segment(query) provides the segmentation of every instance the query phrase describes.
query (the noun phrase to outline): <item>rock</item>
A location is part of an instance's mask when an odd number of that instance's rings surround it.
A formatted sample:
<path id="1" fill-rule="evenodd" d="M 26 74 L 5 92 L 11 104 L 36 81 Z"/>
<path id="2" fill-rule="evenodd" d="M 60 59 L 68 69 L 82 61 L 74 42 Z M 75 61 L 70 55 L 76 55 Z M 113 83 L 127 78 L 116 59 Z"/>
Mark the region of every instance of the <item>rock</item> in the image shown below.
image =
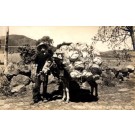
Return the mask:
<path id="1" fill-rule="evenodd" d="M 31 69 L 30 65 L 22 64 L 20 64 L 19 67 L 19 74 L 25 75 L 29 77 L 31 76 Z"/>
<path id="2" fill-rule="evenodd" d="M 118 79 L 122 79 L 123 81 L 123 76 L 122 72 L 119 72 L 117 77 Z"/>
<path id="3" fill-rule="evenodd" d="M 4 88 L 2 87 L 7 86 L 9 85 L 9 82 L 6 76 L 4 75 L 0 75 L 0 88 Z"/>
<path id="4" fill-rule="evenodd" d="M 16 86 L 11 89 L 12 94 L 13 93 L 17 92 L 18 93 L 25 91 L 26 91 L 26 89 L 25 85 L 21 84 L 17 86 Z"/>
<path id="5" fill-rule="evenodd" d="M 118 90 L 118 91 L 122 92 L 129 91 L 129 89 L 127 88 L 123 88 Z"/>
<path id="6" fill-rule="evenodd" d="M 129 79 L 127 77 L 123 77 L 123 80 L 126 81 Z"/>
<path id="7" fill-rule="evenodd" d="M 25 86 L 26 88 L 26 90 L 32 90 L 34 87 L 35 85 L 36 84 L 31 82 L 29 85 Z"/>
<path id="8" fill-rule="evenodd" d="M 0 89 L 0 91 L 3 95 L 7 96 L 11 96 L 11 89 L 9 85 L 9 84 L 6 86 L 2 86 L 4 87 Z"/>
<path id="9" fill-rule="evenodd" d="M 110 76 L 112 79 L 116 77 L 115 76 L 114 72 L 110 71 Z"/>
<path id="10" fill-rule="evenodd" d="M 30 81 L 30 78 L 26 76 L 22 75 L 19 74 L 19 75 L 13 77 L 11 81 L 10 86 L 13 87 L 20 85 L 28 85 Z"/>
<path id="11" fill-rule="evenodd" d="M 120 71 L 125 73 L 129 71 L 128 70 L 127 68 L 122 68 Z"/>
<path id="12" fill-rule="evenodd" d="M 134 73 L 130 73 L 129 76 L 129 78 L 135 78 L 135 74 Z"/>
<path id="13" fill-rule="evenodd" d="M 11 76 L 18 75 L 19 74 L 19 70 L 17 65 L 12 63 L 9 63 L 7 67 L 5 68 L 4 73 L 6 76 Z"/>
<path id="14" fill-rule="evenodd" d="M 4 68 L 0 67 L 0 75 L 3 75 L 4 73 L 3 69 Z"/>
<path id="15" fill-rule="evenodd" d="M 122 67 L 118 66 L 119 67 L 115 67 L 116 72 L 117 71 L 121 71 Z"/>
<path id="16" fill-rule="evenodd" d="M 132 65 L 128 65 L 126 68 L 130 71 L 128 72 L 133 72 L 135 69 L 135 67 Z"/>
<path id="17" fill-rule="evenodd" d="M 115 78 L 115 74 L 110 70 L 107 70 L 102 72 L 102 76 L 103 84 L 107 86 L 114 87 L 116 84 Z"/>
<path id="18" fill-rule="evenodd" d="M 36 80 L 36 74 L 31 74 L 30 80 L 33 82 L 37 81 Z"/>
<path id="19" fill-rule="evenodd" d="M 107 74 L 106 71 L 102 71 L 102 75 L 100 75 L 104 78 L 107 78 Z"/>
<path id="20" fill-rule="evenodd" d="M 0 73 L 0 93 L 6 96 L 9 96 L 11 94 L 11 90 L 9 84 L 10 84 L 6 76 L 2 73 L 1 75 Z"/>

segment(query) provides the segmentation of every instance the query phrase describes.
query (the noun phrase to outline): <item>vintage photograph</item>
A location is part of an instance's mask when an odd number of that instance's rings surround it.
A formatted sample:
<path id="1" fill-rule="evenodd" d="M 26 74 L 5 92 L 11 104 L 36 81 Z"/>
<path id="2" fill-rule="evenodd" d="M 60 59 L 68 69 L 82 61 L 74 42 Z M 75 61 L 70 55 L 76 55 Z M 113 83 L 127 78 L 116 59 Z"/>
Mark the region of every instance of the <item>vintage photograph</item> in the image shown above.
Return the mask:
<path id="1" fill-rule="evenodd" d="M 135 108 L 135 26 L 0 26 L 0 110 L 134 110 Z"/>

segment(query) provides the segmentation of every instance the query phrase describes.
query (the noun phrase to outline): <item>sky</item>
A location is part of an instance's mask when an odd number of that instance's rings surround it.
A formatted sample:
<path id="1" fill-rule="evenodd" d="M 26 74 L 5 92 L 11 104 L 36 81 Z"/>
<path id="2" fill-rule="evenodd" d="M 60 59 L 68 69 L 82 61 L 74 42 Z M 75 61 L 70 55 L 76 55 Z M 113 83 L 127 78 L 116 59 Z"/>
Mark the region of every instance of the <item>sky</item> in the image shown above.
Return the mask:
<path id="1" fill-rule="evenodd" d="M 30 38 L 38 40 L 44 36 L 50 36 L 54 41 L 54 46 L 61 43 L 65 41 L 66 42 L 71 42 L 75 43 L 77 42 L 88 43 L 86 44 L 91 45 L 92 41 L 91 38 L 96 35 L 97 32 L 99 27 L 97 26 L 9 26 L 9 34 L 13 34 L 24 35 Z M 108 49 L 107 45 L 100 42 L 95 45 L 95 48 L 100 51 L 107 51 Z M 7 27 L 3 26 L 1 26 L 0 29 L 0 36 L 6 35 L 5 34 Z"/>

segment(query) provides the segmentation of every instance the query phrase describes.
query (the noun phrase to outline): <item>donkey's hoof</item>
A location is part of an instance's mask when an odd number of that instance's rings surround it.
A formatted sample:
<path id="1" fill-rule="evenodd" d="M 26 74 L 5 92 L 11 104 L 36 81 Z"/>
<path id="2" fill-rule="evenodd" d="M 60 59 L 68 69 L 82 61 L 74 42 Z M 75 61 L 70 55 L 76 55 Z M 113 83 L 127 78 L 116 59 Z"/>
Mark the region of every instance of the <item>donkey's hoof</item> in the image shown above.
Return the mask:
<path id="1" fill-rule="evenodd" d="M 61 99 L 62 100 L 58 100 L 61 102 L 65 102 L 65 100 Z"/>
<path id="2" fill-rule="evenodd" d="M 60 99 L 63 101 L 65 101 L 65 98 Z"/>
<path id="3" fill-rule="evenodd" d="M 43 103 L 45 103 L 49 101 L 47 99 L 43 99 Z"/>
<path id="4" fill-rule="evenodd" d="M 67 100 L 64 102 L 68 103 L 71 101 Z"/>

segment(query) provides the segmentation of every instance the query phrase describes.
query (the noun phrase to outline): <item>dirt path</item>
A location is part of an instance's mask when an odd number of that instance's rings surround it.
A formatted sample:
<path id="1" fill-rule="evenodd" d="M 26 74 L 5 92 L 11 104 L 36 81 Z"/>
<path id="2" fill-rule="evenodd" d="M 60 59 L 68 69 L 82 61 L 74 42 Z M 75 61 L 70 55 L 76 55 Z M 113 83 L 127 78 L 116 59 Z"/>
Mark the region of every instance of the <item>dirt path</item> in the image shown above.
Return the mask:
<path id="1" fill-rule="evenodd" d="M 56 100 L 50 101 L 46 103 L 41 103 L 43 102 L 34 105 L 30 105 L 30 103 L 32 100 L 32 95 L 31 91 L 29 91 L 25 94 L 12 97 L 8 97 L 0 96 L 0 110 L 134 110 L 135 108 L 135 80 L 133 79 L 131 79 L 127 81 L 120 84 L 115 87 L 107 87 L 99 88 L 99 100 L 94 102 L 73 102 L 67 103 L 59 101 L 61 100 Z M 54 87 L 55 86 L 51 85 L 49 86 L 49 90 L 52 90 Z"/>

